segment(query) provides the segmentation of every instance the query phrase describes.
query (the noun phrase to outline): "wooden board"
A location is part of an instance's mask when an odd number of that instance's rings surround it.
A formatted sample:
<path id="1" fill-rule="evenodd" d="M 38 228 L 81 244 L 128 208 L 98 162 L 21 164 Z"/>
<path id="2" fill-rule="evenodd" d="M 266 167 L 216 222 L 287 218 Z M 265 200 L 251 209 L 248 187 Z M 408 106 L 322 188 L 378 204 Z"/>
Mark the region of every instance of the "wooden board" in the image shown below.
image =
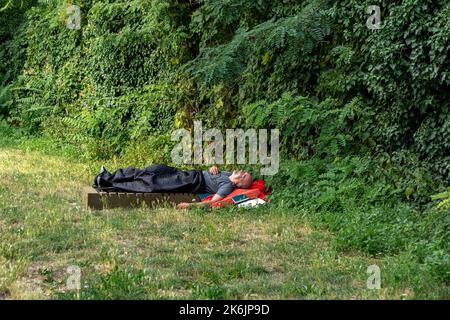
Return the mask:
<path id="1" fill-rule="evenodd" d="M 83 187 L 83 208 L 100 210 L 104 209 L 121 207 L 128 208 L 139 207 L 144 204 L 151 207 L 158 206 L 165 204 L 175 205 L 182 202 L 199 202 L 200 198 L 196 194 L 186 193 L 141 193 L 103 192 L 99 192 L 91 187 Z"/>

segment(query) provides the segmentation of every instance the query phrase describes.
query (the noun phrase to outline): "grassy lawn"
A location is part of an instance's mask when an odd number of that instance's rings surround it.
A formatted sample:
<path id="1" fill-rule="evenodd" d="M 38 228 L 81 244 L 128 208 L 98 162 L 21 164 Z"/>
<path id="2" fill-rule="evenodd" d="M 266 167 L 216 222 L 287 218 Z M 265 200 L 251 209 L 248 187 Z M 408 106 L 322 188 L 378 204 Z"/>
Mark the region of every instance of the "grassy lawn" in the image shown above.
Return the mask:
<path id="1" fill-rule="evenodd" d="M 400 272 L 391 258 L 376 259 L 353 252 L 341 253 L 332 244 L 333 235 L 323 230 L 318 230 L 311 226 L 301 212 L 283 212 L 270 206 L 254 209 L 233 209 L 178 211 L 171 208 L 151 209 L 147 208 L 94 211 L 82 209 L 81 190 L 83 186 L 90 185 L 99 163 L 86 164 L 65 158 L 4 144 L 0 149 L 0 299 L 42 298 L 47 299 L 67 298 L 71 299 L 188 298 L 299 299 L 317 299 L 414 298 L 414 292 L 396 278 Z M 79 293 L 66 289 L 67 267 L 74 265 L 81 269 L 82 288 Z M 367 266 L 378 264 L 382 271 L 382 287 L 378 290 L 367 290 Z"/>

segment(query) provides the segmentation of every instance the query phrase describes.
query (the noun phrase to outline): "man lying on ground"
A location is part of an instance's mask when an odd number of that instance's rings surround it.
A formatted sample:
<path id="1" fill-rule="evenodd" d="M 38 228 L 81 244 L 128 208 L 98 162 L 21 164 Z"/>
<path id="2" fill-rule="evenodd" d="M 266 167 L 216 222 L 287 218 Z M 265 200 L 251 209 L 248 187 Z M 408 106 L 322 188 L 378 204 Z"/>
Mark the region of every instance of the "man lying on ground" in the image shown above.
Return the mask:
<path id="1" fill-rule="evenodd" d="M 245 171 L 221 172 L 217 166 L 213 166 L 207 170 L 182 170 L 172 167 L 160 164 L 156 164 L 142 169 L 131 167 L 119 169 L 113 173 L 110 173 L 102 166 L 100 173 L 95 178 L 93 187 L 99 191 L 116 192 L 134 192 L 145 193 L 149 192 L 196 193 L 208 193 L 215 194 L 211 200 L 198 203 L 181 203 L 176 206 L 180 209 L 185 209 L 189 208 L 193 205 L 200 205 L 209 206 L 214 203 L 223 199 L 228 195 L 236 188 L 241 188 L 248 189 L 252 184 L 253 180 L 251 174 Z"/>

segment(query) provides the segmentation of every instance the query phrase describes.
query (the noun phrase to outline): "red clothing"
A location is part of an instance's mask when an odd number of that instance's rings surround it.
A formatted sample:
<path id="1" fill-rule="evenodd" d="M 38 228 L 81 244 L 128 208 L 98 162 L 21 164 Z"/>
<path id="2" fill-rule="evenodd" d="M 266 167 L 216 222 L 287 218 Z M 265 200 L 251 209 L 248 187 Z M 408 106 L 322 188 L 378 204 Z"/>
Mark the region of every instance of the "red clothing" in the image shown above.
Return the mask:
<path id="1" fill-rule="evenodd" d="M 249 198 L 260 198 L 266 201 L 270 201 L 266 197 L 270 192 L 270 190 L 266 189 L 265 185 L 265 181 L 261 179 L 262 180 L 254 180 L 250 188 L 246 189 L 235 189 L 233 192 L 223 199 L 213 204 L 212 207 L 222 206 L 226 203 L 231 203 L 231 198 L 237 195 L 241 194 L 245 194 L 249 196 Z M 201 202 L 210 200 L 214 197 L 214 193 L 200 200 L 203 201 Z"/>

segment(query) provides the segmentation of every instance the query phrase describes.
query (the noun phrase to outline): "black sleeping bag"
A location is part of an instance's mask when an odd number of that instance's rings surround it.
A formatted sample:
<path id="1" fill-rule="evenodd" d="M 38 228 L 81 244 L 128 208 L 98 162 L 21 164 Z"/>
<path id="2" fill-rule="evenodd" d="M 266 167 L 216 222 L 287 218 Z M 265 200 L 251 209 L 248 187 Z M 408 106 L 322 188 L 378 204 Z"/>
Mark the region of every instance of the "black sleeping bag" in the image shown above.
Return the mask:
<path id="1" fill-rule="evenodd" d="M 134 167 L 123 168 L 119 169 L 112 174 L 102 167 L 102 171 L 95 177 L 93 186 L 97 191 L 114 192 L 128 192 L 151 193 L 166 193 L 170 192 L 179 193 L 205 193 L 205 181 L 201 170 L 189 170 L 185 171 L 172 167 L 160 164 L 156 164 L 142 169 L 138 169 Z"/>

